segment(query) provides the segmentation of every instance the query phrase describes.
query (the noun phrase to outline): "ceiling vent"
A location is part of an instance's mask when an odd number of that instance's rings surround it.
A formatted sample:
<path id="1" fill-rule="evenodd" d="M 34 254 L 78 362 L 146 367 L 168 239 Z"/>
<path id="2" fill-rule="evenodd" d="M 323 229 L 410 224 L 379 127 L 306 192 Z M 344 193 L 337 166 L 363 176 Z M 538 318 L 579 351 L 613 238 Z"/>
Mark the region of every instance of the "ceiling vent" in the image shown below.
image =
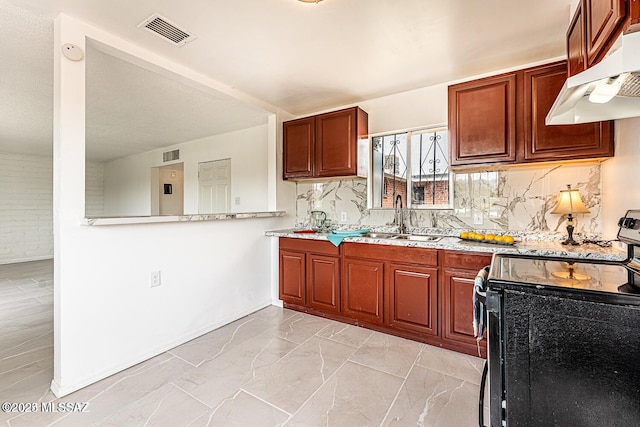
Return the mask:
<path id="1" fill-rule="evenodd" d="M 163 162 L 167 162 L 177 160 L 179 160 L 179 148 L 175 150 L 166 152 L 163 153 Z"/>
<path id="2" fill-rule="evenodd" d="M 180 47 L 196 38 L 192 33 L 180 28 L 165 18 L 156 13 L 152 15 L 140 24 L 139 23 L 138 27 L 144 28 L 168 42 L 176 46 Z"/>

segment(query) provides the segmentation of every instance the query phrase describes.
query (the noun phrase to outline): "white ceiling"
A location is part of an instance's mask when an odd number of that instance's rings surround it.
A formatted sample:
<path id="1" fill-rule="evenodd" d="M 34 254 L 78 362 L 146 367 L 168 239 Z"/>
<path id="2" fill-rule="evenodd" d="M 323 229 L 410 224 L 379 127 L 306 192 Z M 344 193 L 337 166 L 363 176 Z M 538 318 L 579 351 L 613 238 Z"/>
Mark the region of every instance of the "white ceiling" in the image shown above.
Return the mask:
<path id="1" fill-rule="evenodd" d="M 288 0 L 109 0 L 0 0 L 0 34 L 2 41 L 0 127 L 0 150 L 29 150 L 25 147 L 50 147 L 52 127 L 52 19 L 60 12 L 65 12 L 178 62 L 251 96 L 297 116 L 391 94 L 561 56 L 565 54 L 565 35 L 569 19 L 569 0 L 325 0 L 317 4 Z M 133 86 L 150 81 L 150 76 L 97 51 L 95 65 L 88 56 L 88 92 L 111 94 L 110 105 L 94 106 L 96 119 L 101 117 L 100 108 L 117 107 L 131 111 L 152 111 L 154 117 L 175 112 L 181 90 L 169 88 L 166 100 L 167 109 L 160 112 L 158 103 L 139 103 L 143 96 L 122 89 L 117 97 L 111 71 L 126 75 Z M 198 37 L 183 47 L 175 47 L 136 25 L 156 12 Z M 113 139 L 110 132 L 118 132 L 129 138 L 137 138 L 143 133 L 148 135 L 154 125 L 151 121 L 136 134 L 132 121 L 122 123 L 118 116 L 131 117 L 122 111 L 95 125 L 96 138 Z M 195 103 L 181 129 L 197 129 L 204 120 L 197 115 L 208 105 L 217 103 L 203 98 Z M 229 130 L 238 124 L 238 117 L 226 121 L 219 111 L 215 115 Z M 156 93 L 172 83 L 155 81 L 146 89 Z M 249 108 L 249 120 L 263 120 L 262 112 Z M 116 149 L 113 153 L 95 153 L 96 158 L 124 153 Z M 89 76 L 96 81 L 96 88 L 89 82 Z M 195 95 L 191 92 L 186 99 L 193 100 Z M 89 104 L 88 117 L 93 116 Z M 92 131 L 88 125 L 88 140 Z"/>

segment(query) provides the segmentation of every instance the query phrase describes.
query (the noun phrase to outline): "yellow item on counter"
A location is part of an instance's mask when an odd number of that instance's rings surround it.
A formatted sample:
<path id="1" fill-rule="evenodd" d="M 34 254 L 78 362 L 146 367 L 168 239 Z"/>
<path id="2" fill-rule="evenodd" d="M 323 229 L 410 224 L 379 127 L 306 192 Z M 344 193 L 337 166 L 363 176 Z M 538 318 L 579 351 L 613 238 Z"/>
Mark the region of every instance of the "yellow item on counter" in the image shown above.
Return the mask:
<path id="1" fill-rule="evenodd" d="M 509 235 L 505 235 L 503 238 L 503 242 L 508 243 L 514 243 L 514 239 L 513 237 Z"/>

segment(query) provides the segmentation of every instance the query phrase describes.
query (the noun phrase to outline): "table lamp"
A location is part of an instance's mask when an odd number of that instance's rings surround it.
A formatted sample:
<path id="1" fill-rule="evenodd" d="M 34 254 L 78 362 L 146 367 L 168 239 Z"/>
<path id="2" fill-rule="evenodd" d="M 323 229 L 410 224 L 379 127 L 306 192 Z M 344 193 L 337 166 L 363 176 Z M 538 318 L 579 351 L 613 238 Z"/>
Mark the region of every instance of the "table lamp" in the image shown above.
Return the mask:
<path id="1" fill-rule="evenodd" d="M 555 214 L 568 215 L 567 220 L 567 226 L 568 238 L 561 244 L 566 245 L 578 245 L 580 244 L 573 239 L 574 223 L 573 213 L 591 213 L 589 211 L 581 199 L 578 189 L 572 189 L 570 185 L 567 185 L 567 190 L 561 190 L 559 195 L 557 204 L 550 213 Z"/>

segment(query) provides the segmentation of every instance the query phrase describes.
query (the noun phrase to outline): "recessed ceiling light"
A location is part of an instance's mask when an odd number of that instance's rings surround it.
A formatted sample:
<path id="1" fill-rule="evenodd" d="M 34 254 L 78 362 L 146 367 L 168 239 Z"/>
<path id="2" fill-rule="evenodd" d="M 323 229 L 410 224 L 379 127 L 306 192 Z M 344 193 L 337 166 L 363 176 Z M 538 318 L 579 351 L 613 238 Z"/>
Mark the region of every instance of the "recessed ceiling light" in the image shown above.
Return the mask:
<path id="1" fill-rule="evenodd" d="M 299 0 L 299 1 L 307 3 L 318 3 L 323 0 Z"/>

